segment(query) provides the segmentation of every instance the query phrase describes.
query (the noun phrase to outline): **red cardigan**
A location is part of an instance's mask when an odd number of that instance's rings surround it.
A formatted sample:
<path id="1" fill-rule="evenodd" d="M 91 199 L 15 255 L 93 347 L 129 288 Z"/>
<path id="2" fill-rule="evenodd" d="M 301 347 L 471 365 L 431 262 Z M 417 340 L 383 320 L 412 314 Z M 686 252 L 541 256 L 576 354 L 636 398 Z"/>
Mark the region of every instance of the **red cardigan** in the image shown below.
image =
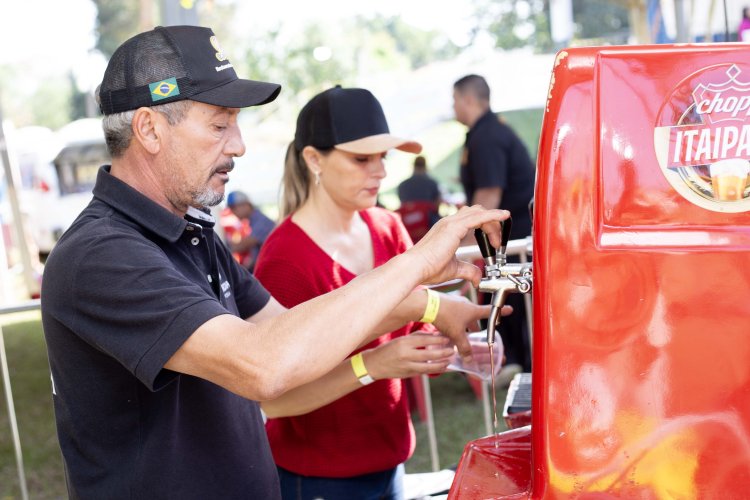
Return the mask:
<path id="1" fill-rule="evenodd" d="M 276 465 L 301 475 L 324 477 L 348 477 L 386 470 L 406 461 L 414 451 L 415 439 L 404 383 L 399 379 L 377 380 L 327 405 L 302 416 L 269 419 L 265 425 Z M 255 269 L 256 277 L 283 306 L 291 307 L 343 286 L 356 276 L 326 254 L 296 223 L 287 218 L 276 228 L 263 245 Z M 406 250 L 412 244 L 398 216 L 381 208 L 373 208 L 359 213 L 370 229 L 376 268 Z M 362 348 L 368 349 L 410 332 L 418 324 L 411 323 L 398 330 L 384 335 Z"/>

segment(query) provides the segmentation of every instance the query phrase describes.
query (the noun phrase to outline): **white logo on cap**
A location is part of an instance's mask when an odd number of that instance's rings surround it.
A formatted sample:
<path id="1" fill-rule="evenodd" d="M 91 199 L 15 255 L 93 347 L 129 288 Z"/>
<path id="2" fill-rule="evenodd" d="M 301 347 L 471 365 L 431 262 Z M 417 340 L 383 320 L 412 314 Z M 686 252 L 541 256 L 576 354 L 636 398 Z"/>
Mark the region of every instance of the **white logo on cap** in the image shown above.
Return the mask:
<path id="1" fill-rule="evenodd" d="M 216 36 L 215 35 L 210 37 L 210 42 L 213 47 L 217 51 L 215 55 L 218 60 L 221 61 L 225 61 L 227 58 L 224 53 L 222 49 Z"/>

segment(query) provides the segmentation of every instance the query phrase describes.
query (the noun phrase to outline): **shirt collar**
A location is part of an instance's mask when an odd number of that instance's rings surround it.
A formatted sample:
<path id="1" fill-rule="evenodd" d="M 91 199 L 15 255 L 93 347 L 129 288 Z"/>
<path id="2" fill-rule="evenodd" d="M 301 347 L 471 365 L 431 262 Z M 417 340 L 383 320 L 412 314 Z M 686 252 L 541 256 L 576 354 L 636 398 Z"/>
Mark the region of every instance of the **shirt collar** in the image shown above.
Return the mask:
<path id="1" fill-rule="evenodd" d="M 111 165 L 105 165 L 99 169 L 93 192 L 94 196 L 133 220 L 146 229 L 171 242 L 177 241 L 184 231 L 187 225 L 187 220 L 172 213 L 121 180 L 110 174 Z"/>
<path id="2" fill-rule="evenodd" d="M 483 123 L 488 120 L 495 120 L 496 116 L 495 115 L 491 109 L 488 109 L 487 112 L 482 115 L 474 124 L 469 131 L 470 132 L 474 131 L 476 129 Z"/>
<path id="3" fill-rule="evenodd" d="M 189 206 L 185 218 L 188 222 L 196 223 L 204 227 L 213 227 L 215 223 L 215 219 L 208 210 L 196 208 L 191 206 L 190 208 Z"/>

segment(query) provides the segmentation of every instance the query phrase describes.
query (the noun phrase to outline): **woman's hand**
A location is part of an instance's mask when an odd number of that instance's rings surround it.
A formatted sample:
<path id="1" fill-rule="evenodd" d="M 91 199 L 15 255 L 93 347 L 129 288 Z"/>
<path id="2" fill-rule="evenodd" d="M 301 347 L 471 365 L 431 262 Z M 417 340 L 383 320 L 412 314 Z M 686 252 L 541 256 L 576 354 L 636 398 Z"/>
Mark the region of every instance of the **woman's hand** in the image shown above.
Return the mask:
<path id="1" fill-rule="evenodd" d="M 448 338 L 434 333 L 416 332 L 409 335 L 396 338 L 375 348 L 363 352 L 363 359 L 368 372 L 373 379 L 400 378 L 406 378 L 421 374 L 432 374 L 444 372 L 450 362 L 450 358 L 454 354 L 454 350 Z"/>

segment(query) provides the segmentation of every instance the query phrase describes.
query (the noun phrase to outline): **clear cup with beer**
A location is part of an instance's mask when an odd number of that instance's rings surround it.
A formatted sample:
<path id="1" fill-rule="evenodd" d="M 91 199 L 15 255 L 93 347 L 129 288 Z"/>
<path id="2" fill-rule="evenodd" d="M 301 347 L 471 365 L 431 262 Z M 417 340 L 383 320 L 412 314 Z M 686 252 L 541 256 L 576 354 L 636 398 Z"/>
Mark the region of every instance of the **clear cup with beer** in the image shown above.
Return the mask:
<path id="1" fill-rule="evenodd" d="M 490 347 L 487 342 L 487 335 L 486 330 L 476 332 L 470 333 L 467 336 L 471 349 L 471 361 L 467 362 L 456 352 L 451 359 L 451 363 L 447 366 L 448 371 L 458 371 L 472 374 L 488 382 L 495 378 L 500 370 L 503 362 L 504 352 L 503 344 L 499 335 L 496 331 L 494 342 Z"/>
<path id="2" fill-rule="evenodd" d="M 743 159 L 735 158 L 733 159 L 727 159 L 718 161 L 710 165 L 710 172 L 714 194 L 715 198 L 721 201 L 735 201 L 743 199 L 747 183 L 748 174 L 750 174 L 750 161 Z"/>

